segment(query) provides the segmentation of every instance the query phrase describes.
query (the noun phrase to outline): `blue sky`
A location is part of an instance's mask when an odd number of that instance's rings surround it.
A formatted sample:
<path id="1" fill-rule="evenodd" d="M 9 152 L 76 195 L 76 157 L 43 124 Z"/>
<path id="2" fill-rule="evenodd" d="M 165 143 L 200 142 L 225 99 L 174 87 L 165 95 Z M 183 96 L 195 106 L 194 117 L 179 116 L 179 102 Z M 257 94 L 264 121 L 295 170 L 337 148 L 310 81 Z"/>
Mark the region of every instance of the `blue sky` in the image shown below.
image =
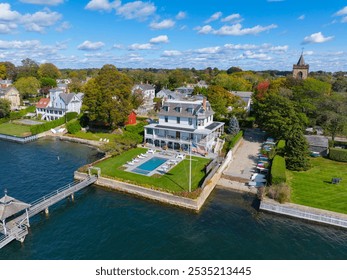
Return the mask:
<path id="1" fill-rule="evenodd" d="M 0 61 L 10 61 L 19 66 L 22 60 L 28 57 L 40 63 L 51 62 L 61 68 L 77 68 L 98 67 L 110 63 L 118 67 L 145 68 L 190 68 L 203 69 L 207 67 L 226 69 L 232 66 L 238 66 L 245 70 L 263 70 L 267 69 L 292 70 L 292 64 L 296 63 L 303 49 L 306 61 L 312 71 L 347 71 L 347 1 L 333 0 L 302 1 L 294 0 L 218 0 L 214 1 L 182 0 L 125 1 L 93 0 L 20 0 L 10 1 L 0 0 Z"/>

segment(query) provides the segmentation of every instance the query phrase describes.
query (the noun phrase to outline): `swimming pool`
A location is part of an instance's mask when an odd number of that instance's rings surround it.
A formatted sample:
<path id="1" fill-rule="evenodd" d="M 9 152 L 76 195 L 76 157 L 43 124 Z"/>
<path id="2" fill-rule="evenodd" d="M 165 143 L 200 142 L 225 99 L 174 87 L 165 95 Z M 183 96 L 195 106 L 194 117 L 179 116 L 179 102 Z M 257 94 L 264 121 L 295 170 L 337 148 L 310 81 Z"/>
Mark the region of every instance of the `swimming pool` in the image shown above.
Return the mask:
<path id="1" fill-rule="evenodd" d="M 161 165 L 167 161 L 167 159 L 159 157 L 154 157 L 150 159 L 132 170 L 130 171 L 143 175 L 147 175 Z"/>

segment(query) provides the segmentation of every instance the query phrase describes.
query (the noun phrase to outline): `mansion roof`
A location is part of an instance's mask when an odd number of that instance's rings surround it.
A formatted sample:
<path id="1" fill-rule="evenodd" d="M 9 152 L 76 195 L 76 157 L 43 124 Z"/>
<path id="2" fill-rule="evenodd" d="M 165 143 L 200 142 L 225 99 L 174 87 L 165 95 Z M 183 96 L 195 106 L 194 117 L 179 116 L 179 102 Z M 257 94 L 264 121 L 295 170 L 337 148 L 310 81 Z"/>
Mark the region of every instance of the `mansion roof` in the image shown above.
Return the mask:
<path id="1" fill-rule="evenodd" d="M 164 102 L 159 112 L 158 111 L 158 115 L 166 116 L 189 117 L 203 116 L 205 117 L 213 115 L 214 113 L 208 101 L 197 101 L 192 102 L 186 101 L 177 101 L 169 100 Z"/>

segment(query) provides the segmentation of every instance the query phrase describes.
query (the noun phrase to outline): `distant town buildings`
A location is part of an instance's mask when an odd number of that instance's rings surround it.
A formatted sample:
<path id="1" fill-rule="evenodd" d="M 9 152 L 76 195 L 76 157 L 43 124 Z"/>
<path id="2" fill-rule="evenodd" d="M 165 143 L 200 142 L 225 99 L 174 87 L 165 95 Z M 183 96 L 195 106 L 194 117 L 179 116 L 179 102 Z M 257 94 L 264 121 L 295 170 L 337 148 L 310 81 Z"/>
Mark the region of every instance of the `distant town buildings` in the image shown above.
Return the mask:
<path id="1" fill-rule="evenodd" d="M 0 98 L 3 99 L 10 101 L 11 105 L 11 111 L 20 109 L 20 95 L 18 91 L 15 87 L 9 86 L 7 87 L 0 87 Z"/>
<path id="2" fill-rule="evenodd" d="M 297 63 L 293 65 L 293 77 L 297 79 L 307 79 L 309 72 L 309 65 L 304 63 L 306 62 L 305 61 L 302 53 Z"/>
<path id="3" fill-rule="evenodd" d="M 147 84 L 138 84 L 133 86 L 132 90 L 132 94 L 141 94 L 143 98 L 143 102 L 139 108 L 138 109 L 138 113 L 141 115 L 147 115 L 148 111 L 153 110 L 154 105 L 153 100 L 155 97 L 155 88 L 153 85 Z"/>
<path id="4" fill-rule="evenodd" d="M 55 120 L 62 117 L 69 112 L 76 112 L 80 114 L 82 104 L 82 100 L 84 95 L 83 93 L 71 93 L 69 94 L 65 93 L 63 89 L 55 88 L 56 89 L 51 89 L 49 94 L 49 98 L 41 98 L 39 102 L 37 103 L 36 108 L 36 113 L 38 117 L 40 115 L 42 120 L 46 120 L 48 121 Z"/>

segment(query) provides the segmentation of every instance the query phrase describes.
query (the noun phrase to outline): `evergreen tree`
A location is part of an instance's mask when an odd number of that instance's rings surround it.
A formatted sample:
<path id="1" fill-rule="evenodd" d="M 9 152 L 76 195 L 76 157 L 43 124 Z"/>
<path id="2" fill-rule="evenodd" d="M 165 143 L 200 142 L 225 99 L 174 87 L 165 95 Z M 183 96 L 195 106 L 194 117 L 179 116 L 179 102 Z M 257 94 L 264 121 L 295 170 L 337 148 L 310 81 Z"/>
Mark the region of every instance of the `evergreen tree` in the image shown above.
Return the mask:
<path id="1" fill-rule="evenodd" d="M 298 171 L 309 170 L 310 166 L 308 155 L 309 152 L 308 147 L 308 143 L 305 137 L 304 138 L 302 127 L 296 123 L 292 128 L 286 141 L 286 165 L 288 169 Z"/>

